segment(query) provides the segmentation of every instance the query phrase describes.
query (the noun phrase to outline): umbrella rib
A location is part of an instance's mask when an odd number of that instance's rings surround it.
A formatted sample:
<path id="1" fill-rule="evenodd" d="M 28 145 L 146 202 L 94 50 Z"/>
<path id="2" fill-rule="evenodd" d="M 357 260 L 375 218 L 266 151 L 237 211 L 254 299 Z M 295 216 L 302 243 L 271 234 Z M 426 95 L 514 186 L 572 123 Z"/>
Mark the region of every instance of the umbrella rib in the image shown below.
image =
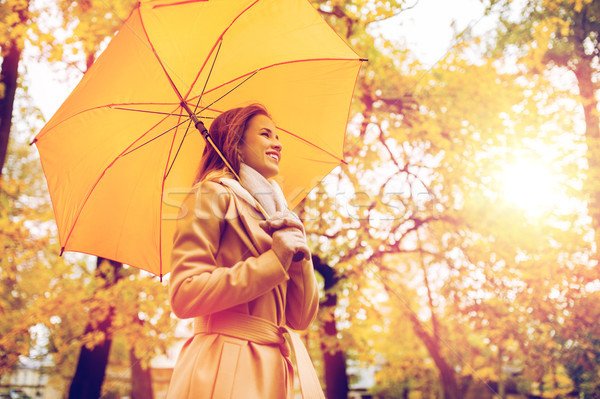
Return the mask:
<path id="1" fill-rule="evenodd" d="M 166 69 L 155 48 L 152 42 L 149 37 L 144 21 L 141 14 L 140 8 L 138 8 L 138 11 L 141 25 L 146 38 L 149 45 L 158 62 L 162 69 L 172 88 L 179 99 L 180 103 L 185 101 L 184 100 L 169 74 Z"/>
<path id="2" fill-rule="evenodd" d="M 171 127 L 165 131 L 161 133 L 147 141 L 132 149 L 120 155 L 119 157 L 131 154 L 133 152 L 141 148 L 166 134 L 184 124 L 188 121 L 186 119 L 186 121 L 179 123 L 176 125 Z"/>
<path id="3" fill-rule="evenodd" d="M 189 132 L 191 125 L 192 121 L 190 118 L 189 121 L 188 126 L 177 151 L 174 157 L 170 167 L 165 176 L 165 180 L 168 175 L 169 175 L 171 170 L 183 144 L 186 137 Z M 221 113 L 223 112 L 215 109 L 210 109 L 208 105 L 207 107 L 203 108 L 204 109 L 199 112 L 202 112 L 207 109 L 214 112 Z M 214 117 L 204 117 L 198 116 L 199 118 L 214 119 Z M 185 123 L 185 121 L 177 125 L 178 126 L 179 126 L 184 123 Z"/>
<path id="4" fill-rule="evenodd" d="M 111 107 L 110 108 L 118 110 L 131 111 L 137 112 L 154 114 L 170 116 L 177 116 L 181 117 L 182 116 L 186 116 L 186 115 L 179 113 L 171 113 L 165 112 L 153 111 L 137 109 L 120 107 L 113 107 L 115 106 Z"/>
<path id="5" fill-rule="evenodd" d="M 215 54 L 215 56 L 204 85 L 194 109 L 194 114 L 198 108 L 200 104 L 201 99 L 206 89 L 209 80 L 213 70 L 222 45 L 222 38 L 219 42 L 219 45 Z M 190 89 L 190 91 L 193 87 L 195 83 L 195 80 Z"/>
<path id="6" fill-rule="evenodd" d="M 190 94 L 195 84 L 198 79 L 216 47 L 218 43 L 222 41 L 225 34 L 238 19 L 256 4 L 257 4 L 259 0 L 255 0 L 255 1 L 239 13 L 230 23 L 223 31 L 217 39 L 203 63 L 203 64 L 191 85 L 188 91 L 185 96 L 186 99 Z"/>
<path id="7" fill-rule="evenodd" d="M 223 87 L 230 84 L 235 81 L 243 78 L 246 76 L 257 73 L 258 71 L 262 71 L 279 66 L 297 63 L 307 62 L 326 61 L 358 61 L 362 62 L 367 60 L 365 59 L 343 58 L 317 58 L 313 59 L 307 59 L 288 61 L 277 63 L 262 67 L 257 70 L 252 72 L 248 72 L 218 86 L 213 88 L 205 93 L 210 93 Z M 193 96 L 192 100 L 195 98 Z"/>
<path id="8" fill-rule="evenodd" d="M 114 165 L 116 161 L 126 153 L 130 153 L 128 151 L 134 144 L 151 131 L 161 123 L 165 121 L 167 118 L 167 116 L 145 132 L 135 140 L 126 148 L 118 155 L 103 169 L 101 173 L 92 186 L 85 197 L 81 206 L 77 212 L 73 223 L 65 239 L 64 244 L 61 249 L 61 254 L 66 247 L 72 233 L 84 208 L 95 189 L 107 171 Z"/>
<path id="9" fill-rule="evenodd" d="M 335 160 L 337 161 L 328 161 L 311 158 L 301 157 L 300 159 L 316 163 L 326 164 L 330 164 L 337 165 L 340 163 L 338 159 Z M 346 164 L 348 163 L 344 161 L 343 161 L 342 162 Z"/>
<path id="10" fill-rule="evenodd" d="M 158 214 L 159 218 L 158 224 L 159 228 L 158 240 L 159 256 L 159 267 L 160 277 L 162 281 L 162 268 L 163 264 L 162 249 L 162 227 L 163 197 L 166 179 L 173 165 L 189 129 L 192 121 L 191 118 L 187 118 L 189 123 L 183 138 L 176 153 L 170 166 L 168 166 L 171 155 L 176 138 L 177 134 L 175 133 L 172 138 L 170 147 L 165 166 L 166 171 L 163 175 L 161 186 L 161 196 L 160 209 Z"/>
<path id="11" fill-rule="evenodd" d="M 161 4 L 155 5 L 152 7 L 153 9 L 165 7 L 180 5 L 183 5 L 191 3 L 203 2 L 207 2 L 209 0 L 183 0 L 181 1 L 169 4 Z"/>
<path id="12" fill-rule="evenodd" d="M 191 123 L 191 119 L 187 118 L 185 121 L 181 122 L 176 125 L 171 127 L 167 130 L 161 133 L 147 141 L 121 155 L 122 156 L 128 155 L 129 154 L 135 151 L 148 144 L 166 134 L 175 129 L 176 129 L 187 122 Z M 214 117 L 203 117 L 201 118 L 208 119 L 214 119 Z M 186 136 L 188 132 L 186 131 Z M 189 125 L 188 128 L 189 130 Z"/>
<path id="13" fill-rule="evenodd" d="M 273 64 L 249 73 L 240 76 L 210 90 L 206 93 L 210 93 L 235 81 L 247 77 L 242 81 L 226 93 L 198 112 L 199 114 L 209 107 L 213 105 L 229 94 L 254 76 L 260 71 L 283 65 L 305 62 L 322 61 L 358 61 L 362 62 L 367 60 L 361 59 L 328 58 L 322 58 L 318 59 L 309 59 L 289 61 Z M 343 159 L 333 154 L 321 147 L 296 135 L 285 129 L 279 128 L 281 130 L 329 155 L 340 162 L 347 163 Z"/>
<path id="14" fill-rule="evenodd" d="M 173 116 L 186 117 L 186 120 L 177 124 L 173 126 L 167 130 L 159 134 L 146 142 L 145 142 L 125 153 L 121 156 L 127 155 L 150 143 L 151 142 L 168 133 L 172 130 L 177 128 L 189 121 L 190 125 L 188 127 L 184 136 L 188 134 L 192 119 L 187 117 L 187 115 L 175 114 L 166 114 Z M 202 116 L 198 116 L 199 118 L 204 119 L 214 119 L 215 117 Z M 176 156 L 179 152 L 178 149 Z M 170 172 L 170 167 L 169 170 Z M 168 171 L 167 174 L 168 176 Z"/>
<path id="15" fill-rule="evenodd" d="M 188 118 L 188 125 L 182 139 L 170 165 L 165 175 L 163 180 L 167 180 L 166 179 L 170 173 L 171 170 L 174 165 L 176 159 L 183 145 L 184 141 L 188 134 L 191 126 L 192 122 L 191 118 Z M 169 153 L 169 157 L 170 159 L 170 155 Z"/>
<path id="16" fill-rule="evenodd" d="M 337 160 L 339 162 L 346 164 L 347 162 L 341 158 L 335 155 L 321 147 L 295 134 L 287 130 L 277 127 L 278 129 L 303 142 L 323 152 Z"/>
<path id="17" fill-rule="evenodd" d="M 37 135 L 34 139 L 31 144 L 36 142 L 55 128 L 69 120 L 82 114 L 86 112 L 90 112 L 96 110 L 104 108 L 119 109 L 119 106 L 124 105 L 176 105 L 173 103 L 141 103 L 126 103 L 106 104 L 82 110 L 74 114 L 67 117 L 54 125 L 47 130 Z M 180 114 L 173 114 L 165 113 L 162 115 L 174 115 L 176 116 Z M 148 111 L 138 110 L 136 111 L 143 112 L 150 112 Z M 131 109 L 133 112 L 137 110 Z"/>
<path id="18" fill-rule="evenodd" d="M 208 105 L 200 110 L 197 114 L 198 115 L 216 103 L 236 89 L 247 81 L 251 78 L 255 76 L 260 70 L 260 68 L 252 73 L 248 76 L 241 82 L 234 87 L 223 95 Z"/>

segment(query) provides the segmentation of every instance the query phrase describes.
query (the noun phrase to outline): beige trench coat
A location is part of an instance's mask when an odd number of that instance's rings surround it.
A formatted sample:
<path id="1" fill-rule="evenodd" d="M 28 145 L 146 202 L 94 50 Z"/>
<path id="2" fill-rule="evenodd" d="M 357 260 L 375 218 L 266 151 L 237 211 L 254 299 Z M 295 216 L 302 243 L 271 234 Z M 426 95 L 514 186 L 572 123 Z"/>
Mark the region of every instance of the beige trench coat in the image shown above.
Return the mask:
<path id="1" fill-rule="evenodd" d="M 168 399 L 192 398 L 196 399 L 209 398 L 280 399 L 293 397 L 293 368 L 286 345 L 260 344 L 239 336 L 214 333 L 202 327 L 217 319 L 226 320 L 231 313 L 255 316 L 279 326 L 288 326 L 297 330 L 306 329 L 315 318 L 318 306 L 318 289 L 311 261 L 294 262 L 287 272 L 271 248 L 272 239 L 258 224 L 263 218 L 255 208 L 218 182 L 206 181 L 197 185 L 182 207 L 175 236 L 169 289 L 173 312 L 181 319 L 194 318 L 196 333 L 185 344 L 178 358 L 167 395 Z"/>

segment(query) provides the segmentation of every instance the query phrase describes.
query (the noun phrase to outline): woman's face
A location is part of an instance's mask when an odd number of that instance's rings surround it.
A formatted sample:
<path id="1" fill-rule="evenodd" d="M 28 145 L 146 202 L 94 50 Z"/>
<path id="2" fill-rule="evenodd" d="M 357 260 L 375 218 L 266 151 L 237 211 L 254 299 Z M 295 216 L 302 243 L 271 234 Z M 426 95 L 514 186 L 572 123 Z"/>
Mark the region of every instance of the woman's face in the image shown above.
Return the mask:
<path id="1" fill-rule="evenodd" d="M 276 176 L 279 172 L 279 163 L 281 159 L 281 153 L 282 147 L 279 141 L 275 126 L 272 120 L 265 115 L 259 114 L 251 118 L 249 122 L 243 137 L 240 143 L 240 150 L 242 161 L 259 172 L 267 179 Z"/>

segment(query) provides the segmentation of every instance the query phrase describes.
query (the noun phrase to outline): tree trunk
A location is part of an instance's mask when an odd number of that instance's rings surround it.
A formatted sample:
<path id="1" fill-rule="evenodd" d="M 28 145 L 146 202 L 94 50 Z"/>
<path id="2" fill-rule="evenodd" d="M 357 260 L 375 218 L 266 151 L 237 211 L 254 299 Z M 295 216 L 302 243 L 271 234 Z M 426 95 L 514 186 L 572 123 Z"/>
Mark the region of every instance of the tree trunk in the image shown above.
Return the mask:
<path id="1" fill-rule="evenodd" d="M 462 396 L 456 380 L 456 374 L 452 366 L 447 363 L 439 349 L 437 337 L 431 337 L 424 329 L 420 320 L 411 312 L 411 319 L 413 323 L 413 327 L 417 335 L 425 345 L 439 372 L 444 396 L 444 399 L 461 399 Z"/>
<path id="2" fill-rule="evenodd" d="M 7 53 L 2 62 L 1 81 L 4 87 L 4 97 L 0 99 L 0 176 L 2 175 L 2 171 L 6 158 L 9 141 L 10 132 L 12 124 L 12 117 L 15 95 L 17 86 L 18 70 L 21 54 L 21 50 L 13 40 Z"/>
<path id="3" fill-rule="evenodd" d="M 426 346 L 438 369 L 444 395 L 444 399 L 458 399 L 462 397 L 461 392 L 458 386 L 455 370 L 446 361 L 440 349 L 440 336 L 439 325 L 434 304 L 431 287 L 429 281 L 427 267 L 421 251 L 420 260 L 424 282 L 427 290 L 429 311 L 431 312 L 431 323 L 432 329 L 431 333 L 427 332 L 423 326 L 423 324 L 417 317 L 415 313 L 408 309 L 409 318 L 411 319 L 415 332 Z M 417 232 L 418 247 L 422 249 L 422 243 L 418 229 Z"/>
<path id="4" fill-rule="evenodd" d="M 506 399 L 506 395 L 505 391 L 506 391 L 504 375 L 503 368 L 503 353 L 502 348 L 499 344 L 498 347 L 498 381 L 497 392 L 499 399 Z"/>
<path id="5" fill-rule="evenodd" d="M 23 45 L 23 40 L 18 37 L 14 37 L 9 42 L 7 50 L 4 54 L 0 74 L 0 83 L 4 88 L 4 95 L 0 99 L 0 177 L 2 174 L 2 170 L 6 160 L 11 127 L 12 127 L 12 117 L 18 78 L 18 71 Z M 29 0 L 23 4 L 23 8 L 18 10 L 19 20 L 19 24 L 23 24 L 27 21 L 28 15 Z"/>
<path id="6" fill-rule="evenodd" d="M 438 336 L 430 334 L 425 328 L 422 323 L 411 309 L 407 309 L 405 313 L 411 322 L 414 331 L 418 338 L 423 342 L 435 364 L 439 372 L 443 393 L 444 399 L 460 399 L 463 397 L 462 392 L 457 383 L 457 377 L 454 369 L 446 360 L 440 350 L 440 341 Z M 385 289 L 391 296 L 396 294 L 391 290 L 389 286 L 384 285 Z"/>
<path id="7" fill-rule="evenodd" d="M 131 399 L 153 399 L 153 393 L 151 371 L 150 366 L 145 369 L 142 366 L 141 359 L 137 358 L 133 346 L 129 353 L 131 364 Z"/>
<path id="8" fill-rule="evenodd" d="M 600 118 L 598 112 L 598 102 L 595 96 L 595 86 L 592 79 L 593 71 L 592 63 L 594 58 L 585 54 L 585 50 L 582 42 L 574 39 L 575 52 L 577 60 L 574 70 L 577 79 L 579 91 L 583 108 L 585 121 L 585 136 L 587 147 L 586 157 L 588 164 L 588 169 L 585 184 L 585 193 L 589 196 L 588 211 L 592 219 L 592 223 L 595 235 L 596 253 L 596 259 L 600 261 L 600 257 L 599 253 L 600 249 Z M 580 23 L 575 25 L 576 37 L 583 35 L 583 20 Z"/>
<path id="9" fill-rule="evenodd" d="M 144 369 L 142 364 L 142 360 L 136 356 L 134 346 L 132 345 L 129 352 L 131 367 L 131 399 L 153 399 L 153 394 L 151 370 L 149 366 Z M 136 316 L 134 322 L 142 326 L 143 321 Z"/>
<path id="10" fill-rule="evenodd" d="M 104 341 L 90 350 L 86 346 L 82 346 L 79 357 L 76 371 L 70 386 L 69 395 L 69 399 L 95 399 L 100 397 L 102 385 L 104 380 L 112 339 L 107 336 Z M 110 326 L 113 312 L 111 310 L 108 317 L 104 320 L 95 328 L 88 324 L 84 332 L 101 331 L 107 334 Z"/>
<path id="11" fill-rule="evenodd" d="M 343 350 L 337 349 L 332 351 L 322 342 L 321 347 L 323 351 L 324 364 L 325 368 L 325 383 L 326 387 L 325 391 L 327 399 L 347 399 L 349 391 L 345 352 Z M 325 299 L 319 303 L 322 310 L 334 309 L 337 305 L 337 295 L 329 291 L 341 280 L 334 269 L 322 262 L 318 256 L 314 255 L 312 257 L 315 270 L 321 274 L 324 279 L 324 287 L 326 294 Z M 337 336 L 337 329 L 335 320 L 326 320 L 323 325 L 324 332 L 328 338 L 326 341 L 335 341 Z"/>
<path id="12" fill-rule="evenodd" d="M 89 323 L 86 325 L 85 332 L 100 331 L 104 333 L 105 339 L 102 343 L 96 346 L 92 350 L 82 345 L 75 374 L 71 383 L 68 399 L 96 399 L 100 397 L 102 385 L 104 381 L 112 341 L 111 330 L 112 319 L 115 308 L 111 307 L 106 318 L 102 320 L 96 325 Z M 101 263 L 105 260 L 99 257 L 97 260 L 97 273 L 106 280 L 106 284 L 105 288 L 115 284 L 119 278 L 119 272 L 122 267 L 121 263 L 106 260 L 110 263 L 112 276 L 106 274 L 102 272 Z"/>

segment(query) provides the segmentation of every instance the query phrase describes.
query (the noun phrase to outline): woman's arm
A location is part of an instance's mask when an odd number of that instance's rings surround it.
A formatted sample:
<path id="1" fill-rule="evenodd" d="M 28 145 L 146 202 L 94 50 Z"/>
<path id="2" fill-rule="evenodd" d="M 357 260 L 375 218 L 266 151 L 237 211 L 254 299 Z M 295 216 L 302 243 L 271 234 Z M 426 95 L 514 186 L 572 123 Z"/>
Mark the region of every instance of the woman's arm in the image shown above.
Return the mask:
<path id="1" fill-rule="evenodd" d="M 309 249 L 307 248 L 304 225 L 292 211 L 274 213 L 271 218 L 261 223 L 262 228 L 273 236 L 274 248 L 278 235 L 282 236 L 288 234 L 293 236 L 294 249 L 304 248 L 301 252 L 305 255 L 305 259 L 295 262 L 291 262 L 293 251 L 288 255 L 288 273 L 290 277 L 287 286 L 286 304 L 285 311 L 287 324 L 292 328 L 298 330 L 304 330 L 309 326 L 316 316 L 318 309 L 319 293 Z"/>
<path id="2" fill-rule="evenodd" d="M 314 272 L 312 260 L 304 260 L 292 263 L 288 271 L 290 278 L 288 282 L 286 305 L 286 320 L 288 325 L 292 328 L 298 330 L 303 330 L 308 328 L 317 315 L 319 300 L 319 292 L 317 283 Z"/>
<path id="3" fill-rule="evenodd" d="M 204 182 L 194 194 L 189 196 L 185 203 L 187 213 L 179 220 L 175 236 L 172 257 L 172 271 L 169 285 L 171 304 L 174 313 L 180 318 L 196 317 L 220 311 L 252 300 L 270 291 L 276 286 L 289 279 L 288 273 L 272 250 L 267 251 L 257 257 L 250 257 L 245 260 L 241 260 L 231 267 L 226 267 L 217 264 L 216 257 L 220 246 L 228 243 L 220 243 L 222 233 L 225 227 L 227 212 L 233 205 L 230 193 L 218 183 Z"/>

